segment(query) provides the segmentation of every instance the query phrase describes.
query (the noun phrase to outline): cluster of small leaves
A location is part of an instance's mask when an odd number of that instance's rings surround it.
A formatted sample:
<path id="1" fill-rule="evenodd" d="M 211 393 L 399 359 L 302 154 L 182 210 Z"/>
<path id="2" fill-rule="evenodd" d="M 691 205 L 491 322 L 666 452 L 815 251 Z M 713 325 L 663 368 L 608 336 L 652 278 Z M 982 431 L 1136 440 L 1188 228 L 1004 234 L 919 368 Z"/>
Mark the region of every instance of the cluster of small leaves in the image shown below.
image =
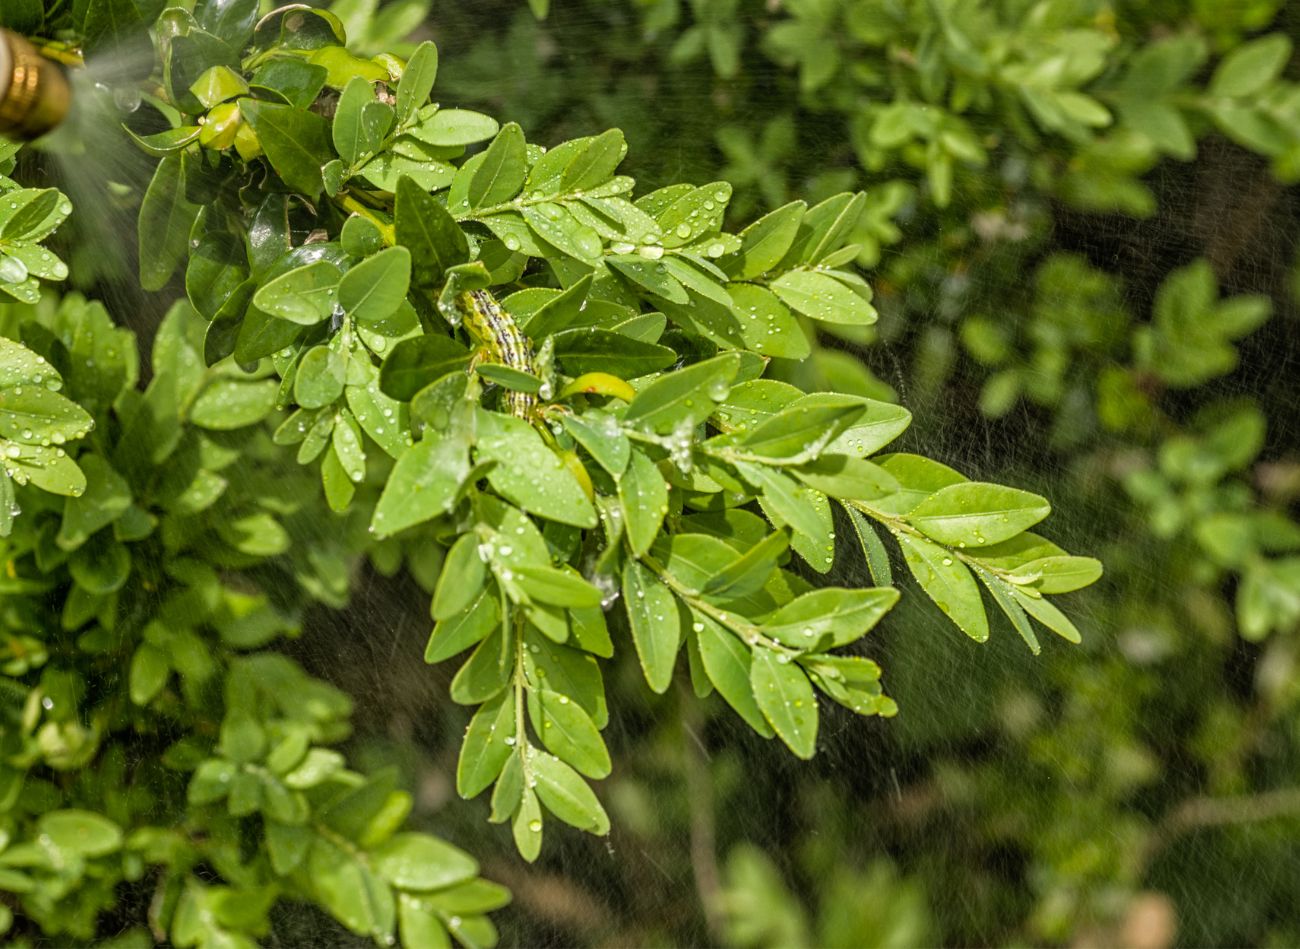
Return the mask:
<path id="1" fill-rule="evenodd" d="M 157 937 L 181 946 L 251 946 L 268 933 L 270 910 L 281 897 L 312 900 L 353 931 L 387 942 L 398 931 L 408 946 L 445 943 L 449 931 L 466 945 L 490 945 L 496 937 L 484 914 L 506 902 L 503 889 L 477 879 L 476 861 L 438 838 L 400 830 L 412 803 L 391 770 L 368 776 L 350 770 L 333 746 L 349 736 L 350 699 L 267 647 L 298 632 L 306 595 L 286 595 L 286 587 L 331 600 L 352 549 L 335 539 L 345 525 L 320 526 L 300 468 L 283 466 L 267 431 L 255 425 L 272 411 L 276 385 L 226 364 L 207 369 L 201 358 L 203 322 L 182 302 L 163 322 L 154 342 L 150 383 L 139 390 L 135 338 L 114 326 L 102 307 L 70 297 L 34 312 L 11 308 L 0 314 L 0 329 L 21 335 L 28 348 L 1 336 L 2 373 L 31 387 L 34 364 L 62 379 L 68 397 L 91 412 L 97 424 L 76 458 L 86 486 L 64 499 L 19 488 L 25 510 L 0 548 L 4 610 L 0 615 L 3 735 L 0 743 L 0 888 L 49 936 L 94 937 L 98 914 L 115 906 L 122 884 L 147 885 L 153 894 L 148 923 Z M 127 763 L 126 745 L 149 749 L 143 765 Z M 41 435 L 54 438 L 57 423 L 31 419 Z M 6 905 L 3 928 L 15 922 Z"/>
<path id="2" fill-rule="evenodd" d="M 0 340 L 0 537 L 8 536 L 20 508 L 15 496 L 15 485 L 30 484 L 56 494 L 75 497 L 82 495 L 87 479 L 63 447 L 85 436 L 94 425 L 90 414 L 58 391 L 64 386 L 60 373 L 44 357 L 5 337 Z M 6 176 L 12 170 L 17 148 L 0 140 L 0 291 L 29 304 L 40 299 L 37 277 L 59 280 L 67 276 L 67 267 L 40 243 L 62 223 L 72 208 L 66 198 L 55 189 L 25 189 Z"/>
<path id="3" fill-rule="evenodd" d="M 1046 501 L 1022 491 L 974 482 L 918 455 L 865 460 L 907 427 L 907 411 L 859 396 L 812 394 L 761 377 L 771 356 L 800 359 L 811 351 L 803 322 L 863 328 L 876 320 L 867 283 L 843 266 L 860 253 L 851 240 L 867 198 L 844 192 L 813 206 L 790 202 L 735 235 L 721 228 L 732 189 L 725 183 L 673 185 L 633 198 L 634 181 L 616 173 L 626 147 L 617 129 L 544 149 L 528 144 L 519 126 L 430 102 L 438 52 L 425 43 L 406 61 L 348 53 L 338 18 L 295 8 L 259 20 L 213 22 L 202 3 L 192 16 L 169 10 L 170 39 L 160 47 L 176 125 L 139 141 L 162 160 L 140 207 L 145 286 L 161 287 L 182 263 L 191 304 L 209 321 L 202 349 L 209 365 L 229 357 L 280 376 L 275 403 L 291 412 L 275 436 L 319 468 L 330 506 L 346 511 L 369 476 L 383 487 L 370 519 L 375 536 L 432 535 L 449 548 L 432 604 L 431 663 L 472 650 L 451 685 L 452 700 L 477 707 L 462 750 L 457 787 L 467 797 L 493 786 L 493 819 L 512 822 L 517 847 L 530 860 L 540 852 L 544 813 L 602 835 L 609 820 L 587 781 L 610 773 L 601 662 L 615 655 L 613 632 L 629 634 L 649 687 L 667 690 L 684 645 L 698 694 L 715 690 L 755 729 L 808 758 L 816 749 L 817 691 L 861 714 L 893 713 L 870 659 L 833 652 L 862 638 L 898 599 L 872 518 L 898 539 L 915 578 L 962 630 L 980 641 L 990 632 L 977 576 L 1036 652 L 1031 616 L 1073 641 L 1078 632 L 1044 596 L 1091 583 L 1100 567 L 1025 532 L 1049 513 Z M 834 501 L 860 538 L 881 588 L 813 587 L 803 575 L 828 572 L 836 555 Z M 502 303 L 497 317 L 472 313 L 467 295 L 488 288 Z M 221 50 L 251 46 L 238 62 Z"/>

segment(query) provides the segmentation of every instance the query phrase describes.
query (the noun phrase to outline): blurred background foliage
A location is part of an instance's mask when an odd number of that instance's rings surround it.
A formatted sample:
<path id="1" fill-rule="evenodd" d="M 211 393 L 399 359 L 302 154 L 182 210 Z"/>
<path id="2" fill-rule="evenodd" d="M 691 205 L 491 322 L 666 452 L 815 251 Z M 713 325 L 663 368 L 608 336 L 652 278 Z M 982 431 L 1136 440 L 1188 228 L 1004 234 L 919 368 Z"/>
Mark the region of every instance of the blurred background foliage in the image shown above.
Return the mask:
<path id="1" fill-rule="evenodd" d="M 627 171 L 645 182 L 732 180 L 737 224 L 788 201 L 862 187 L 869 197 L 855 236 L 882 318 L 870 331 L 821 336 L 813 359 L 778 371 L 795 384 L 900 399 L 917 413 L 907 443 L 967 471 L 1049 493 L 1057 509 L 1054 539 L 1105 560 L 1108 575 L 1074 604 L 1086 622 L 1083 648 L 1052 644 L 1037 663 L 1007 634 L 980 648 L 956 635 L 922 597 L 909 596 L 873 638 L 902 712 L 890 722 L 829 719 L 815 763 L 799 767 L 684 693 L 651 700 L 627 668 L 609 735 L 619 763 L 605 790 L 616 828 L 607 844 L 572 838 L 528 872 L 510 860 L 508 839 L 481 840 L 479 805 L 458 804 L 447 780 L 458 728 L 423 668 L 384 687 L 397 701 L 371 704 L 366 753 L 406 766 L 428 825 L 485 854 L 485 874 L 511 886 L 516 902 L 499 916 L 505 942 L 849 946 L 926 944 L 1293 945 L 1300 941 L 1300 688 L 1296 635 L 1300 620 L 1300 453 L 1297 448 L 1300 161 L 1300 5 L 1279 0 L 667 0 L 437 3 L 342 0 L 334 5 L 361 49 L 379 49 L 408 27 L 439 42 L 443 99 L 512 116 L 539 142 L 622 127 L 630 144 Z M 352 608 L 364 612 L 390 600 L 392 587 L 377 580 Z M 416 617 L 397 622 L 392 636 L 415 644 L 425 630 Z M 350 643 L 360 655 L 387 654 L 392 642 Z M 360 670 L 350 688 L 364 696 L 379 687 Z"/>

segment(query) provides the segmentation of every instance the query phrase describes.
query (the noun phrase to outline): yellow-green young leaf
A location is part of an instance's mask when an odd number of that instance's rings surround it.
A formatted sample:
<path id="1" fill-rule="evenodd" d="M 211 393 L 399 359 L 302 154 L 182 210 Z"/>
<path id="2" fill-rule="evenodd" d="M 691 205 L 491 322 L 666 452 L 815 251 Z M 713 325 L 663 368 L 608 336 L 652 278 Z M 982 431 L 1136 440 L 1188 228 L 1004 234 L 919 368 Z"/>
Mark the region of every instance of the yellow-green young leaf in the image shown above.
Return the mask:
<path id="1" fill-rule="evenodd" d="M 482 409 L 478 414 L 477 458 L 480 463 L 494 462 L 487 476 L 490 484 L 501 496 L 529 512 L 547 519 L 586 528 L 596 526 L 596 513 L 583 488 L 557 454 L 548 447 L 531 425 L 521 419 Z"/>
<path id="2" fill-rule="evenodd" d="M 907 533 L 900 532 L 896 536 L 910 570 L 920 586 L 944 613 L 965 633 L 978 642 L 987 641 L 989 634 L 988 621 L 978 586 L 970 570 L 947 550 L 931 542 Z"/>
<path id="3" fill-rule="evenodd" d="M 374 512 L 371 525 L 376 535 L 382 538 L 449 511 L 471 469 L 464 444 L 454 437 L 440 438 L 427 437 L 408 448 L 397 460 Z"/>
<path id="4" fill-rule="evenodd" d="M 397 246 L 387 249 L 359 263 L 343 275 L 338 287 L 338 303 L 351 317 L 362 323 L 375 323 L 390 317 L 406 298 L 411 276 L 411 254 L 405 247 Z"/>
<path id="5" fill-rule="evenodd" d="M 473 604 L 482 590 L 487 577 L 487 567 L 479 552 L 479 546 L 477 536 L 471 532 L 463 535 L 452 545 L 444 561 L 432 602 L 431 612 L 434 619 L 445 620 L 465 610 Z"/>
<path id="6" fill-rule="evenodd" d="M 751 656 L 749 647 L 705 614 L 694 612 L 692 627 L 705 673 L 727 703 L 761 736 L 771 738 L 774 733 L 756 703 L 750 679 Z"/>
<path id="7" fill-rule="evenodd" d="M 482 705 L 472 718 L 465 734 L 458 759 L 456 779 L 458 793 L 467 800 L 476 796 L 496 781 L 513 750 L 516 738 L 514 697 L 506 692 Z"/>
<path id="8" fill-rule="evenodd" d="M 634 553 L 640 557 L 649 549 L 658 535 L 668 510 L 669 490 L 656 464 L 641 451 L 633 450 L 629 465 L 618 481 L 618 493 L 628 539 Z"/>
<path id="9" fill-rule="evenodd" d="M 549 751 L 588 777 L 598 780 L 607 777 L 612 769 L 608 751 L 598 729 L 586 712 L 566 695 L 544 689 L 528 691 L 528 710 L 533 727 Z"/>
<path id="10" fill-rule="evenodd" d="M 825 322 L 860 326 L 873 324 L 877 318 L 876 312 L 869 302 L 844 283 L 827 273 L 812 271 L 792 271 L 774 280 L 771 285 L 774 292 L 792 309 L 810 318 Z"/>
<path id="11" fill-rule="evenodd" d="M 1011 578 L 1028 582 L 1043 594 L 1057 594 L 1075 591 L 1093 583 L 1102 576 L 1103 568 L 1101 562 L 1089 557 L 1062 555 L 1026 561 L 1010 573 Z"/>
<path id="12" fill-rule="evenodd" d="M 622 579 L 622 591 L 633 639 L 645 678 L 653 691 L 663 694 L 670 685 L 682 634 L 681 622 L 677 604 L 672 592 L 651 571 L 636 560 L 629 558 L 624 567 Z"/>
<path id="13" fill-rule="evenodd" d="M 909 411 L 901 406 L 864 397 L 865 411 L 852 425 L 829 444 L 824 451 L 829 454 L 843 454 L 861 458 L 873 454 L 903 433 L 909 425 L 912 417 Z"/>
<path id="14" fill-rule="evenodd" d="M 535 751 L 528 762 L 536 781 L 536 793 L 547 810 L 566 823 L 595 835 L 606 835 L 610 829 L 608 816 L 593 791 L 573 768 L 547 752 Z"/>
<path id="15" fill-rule="evenodd" d="M 752 653 L 750 679 L 756 703 L 766 719 L 784 743 L 799 757 L 809 759 L 814 755 L 818 723 L 818 713 L 815 694 L 804 671 L 786 655 L 777 653 L 765 647 L 756 646 Z"/>
<path id="16" fill-rule="evenodd" d="M 421 891 L 438 889 L 471 879 L 478 873 L 478 864 L 470 855 L 446 842 L 425 834 L 413 833 L 398 833 L 370 851 L 371 864 L 381 877 L 399 889 Z"/>
<path id="17" fill-rule="evenodd" d="M 803 594 L 779 609 L 761 623 L 765 634 L 781 643 L 803 649 L 822 651 L 847 644 L 860 638 L 876 625 L 898 600 L 899 592 L 892 588 L 873 588 L 851 589 L 826 587 Z"/>
<path id="18" fill-rule="evenodd" d="M 1044 498 L 1025 491 L 999 485 L 979 482 L 964 482 L 942 488 L 921 502 L 907 514 L 908 521 L 932 539 L 949 546 L 980 547 L 1006 541 L 1042 520 L 1050 513 L 1050 506 Z"/>

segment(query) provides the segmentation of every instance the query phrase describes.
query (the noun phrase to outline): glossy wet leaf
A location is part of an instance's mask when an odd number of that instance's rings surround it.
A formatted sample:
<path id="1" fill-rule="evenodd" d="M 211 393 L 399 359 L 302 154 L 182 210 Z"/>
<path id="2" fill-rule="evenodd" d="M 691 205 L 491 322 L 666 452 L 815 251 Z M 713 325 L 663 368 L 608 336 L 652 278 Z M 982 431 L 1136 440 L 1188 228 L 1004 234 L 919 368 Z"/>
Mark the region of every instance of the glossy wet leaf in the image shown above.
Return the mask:
<path id="1" fill-rule="evenodd" d="M 753 649 L 750 673 L 750 680 L 756 704 L 777 735 L 797 756 L 807 759 L 814 754 L 818 727 L 818 713 L 815 694 L 803 670 L 785 655 L 763 647 Z"/>

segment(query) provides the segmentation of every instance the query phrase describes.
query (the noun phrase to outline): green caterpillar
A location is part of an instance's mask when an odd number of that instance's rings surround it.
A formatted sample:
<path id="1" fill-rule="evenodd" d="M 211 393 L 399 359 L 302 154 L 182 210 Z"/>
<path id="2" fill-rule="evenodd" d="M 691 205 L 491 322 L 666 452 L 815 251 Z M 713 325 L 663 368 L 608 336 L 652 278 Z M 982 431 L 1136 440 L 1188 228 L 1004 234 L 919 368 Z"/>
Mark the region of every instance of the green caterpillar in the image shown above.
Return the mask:
<path id="1" fill-rule="evenodd" d="M 510 314 L 506 312 L 489 292 L 484 290 L 462 292 L 456 299 L 463 316 L 463 322 L 470 335 L 481 347 L 485 361 L 495 362 L 532 375 L 536 375 L 532 342 L 519 328 Z M 511 415 L 531 421 L 537 406 L 537 400 L 533 394 L 507 389 L 505 393 L 505 404 Z"/>

